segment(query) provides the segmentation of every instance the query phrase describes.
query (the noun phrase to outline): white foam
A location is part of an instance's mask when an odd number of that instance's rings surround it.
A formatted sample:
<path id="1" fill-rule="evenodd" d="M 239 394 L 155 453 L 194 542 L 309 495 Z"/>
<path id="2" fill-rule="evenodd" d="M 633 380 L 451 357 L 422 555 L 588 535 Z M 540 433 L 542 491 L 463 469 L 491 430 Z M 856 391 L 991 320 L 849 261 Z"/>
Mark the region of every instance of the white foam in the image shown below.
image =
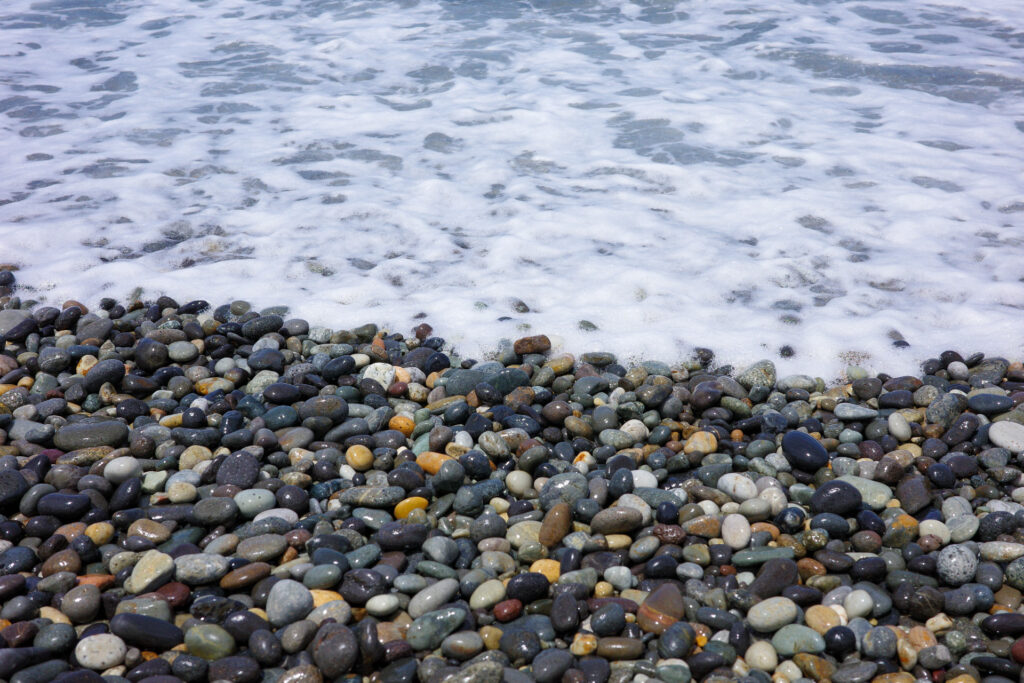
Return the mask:
<path id="1" fill-rule="evenodd" d="M 739 366 L 762 357 L 777 358 L 781 369 L 836 376 L 851 357 L 875 369 L 903 373 L 947 347 L 1021 357 L 1022 258 L 1024 79 L 1013 27 L 1024 23 L 1024 9 L 998 0 L 913 6 L 877 1 L 835 5 L 781 0 L 759 3 L 469 2 L 220 1 L 178 3 L 8 0 L 1 11 L 0 90 L 0 261 L 17 263 L 23 298 L 94 300 L 144 287 L 146 294 L 290 305 L 294 314 L 340 328 L 377 320 L 405 332 L 423 315 L 466 355 L 480 355 L 502 338 L 544 331 L 570 351 L 601 349 L 674 361 L 705 345 Z M 778 359 L 783 344 L 796 350 L 793 359 Z"/>

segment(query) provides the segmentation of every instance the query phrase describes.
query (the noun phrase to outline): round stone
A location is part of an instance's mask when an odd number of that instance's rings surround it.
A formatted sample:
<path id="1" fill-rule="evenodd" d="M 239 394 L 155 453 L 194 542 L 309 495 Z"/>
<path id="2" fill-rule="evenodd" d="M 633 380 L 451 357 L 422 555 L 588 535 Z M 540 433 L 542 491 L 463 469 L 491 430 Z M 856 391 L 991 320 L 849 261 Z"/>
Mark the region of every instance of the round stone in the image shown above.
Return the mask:
<path id="1" fill-rule="evenodd" d="M 132 456 L 121 456 L 112 460 L 105 465 L 103 472 L 103 476 L 109 481 L 115 484 L 120 484 L 134 477 L 139 477 L 142 473 L 142 469 L 138 459 Z"/>
<path id="2" fill-rule="evenodd" d="M 102 671 L 118 665 L 123 661 L 127 651 L 127 647 L 122 639 L 112 634 L 99 634 L 83 638 L 77 645 L 74 652 L 76 660 L 83 667 L 97 671 Z"/>
<path id="3" fill-rule="evenodd" d="M 751 627 L 756 631 L 767 633 L 776 631 L 786 625 L 795 621 L 799 611 L 797 605 L 787 597 L 774 597 L 762 601 L 751 607 L 747 614 L 747 620 Z"/>
<path id="4" fill-rule="evenodd" d="M 766 672 L 773 672 L 778 665 L 778 655 L 775 649 L 769 641 L 761 640 L 751 644 L 744 655 L 744 659 L 749 667 L 754 669 Z"/>
<path id="5" fill-rule="evenodd" d="M 863 637 L 861 650 L 865 657 L 872 659 L 887 659 L 895 656 L 897 649 L 898 639 L 894 631 L 887 627 L 876 627 L 869 630 Z"/>
<path id="6" fill-rule="evenodd" d="M 959 586 L 971 580 L 974 576 L 977 569 L 978 560 L 973 551 L 962 545 L 950 545 L 939 551 L 936 566 L 937 573 L 944 582 L 952 586 Z"/>
<path id="7" fill-rule="evenodd" d="M 307 587 L 295 580 L 285 579 L 274 584 L 269 593 L 266 610 L 268 619 L 273 626 L 285 626 L 301 619 L 307 615 L 314 607 L 313 595 Z"/>

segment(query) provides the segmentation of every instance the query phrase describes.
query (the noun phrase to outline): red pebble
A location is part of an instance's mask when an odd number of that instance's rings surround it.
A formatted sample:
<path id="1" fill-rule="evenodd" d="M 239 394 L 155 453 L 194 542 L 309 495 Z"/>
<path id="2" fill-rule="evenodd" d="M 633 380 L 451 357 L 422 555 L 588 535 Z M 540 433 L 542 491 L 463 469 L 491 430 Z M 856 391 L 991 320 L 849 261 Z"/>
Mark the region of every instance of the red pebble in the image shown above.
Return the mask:
<path id="1" fill-rule="evenodd" d="M 501 622 L 507 622 L 515 619 L 521 614 L 523 607 L 522 602 L 517 599 L 509 599 L 496 604 L 493 609 L 494 618 Z"/>
<path id="2" fill-rule="evenodd" d="M 1014 642 L 1014 643 L 1011 647 L 1010 654 L 1013 660 L 1018 663 L 1024 663 L 1024 637 L 1022 637 Z"/>

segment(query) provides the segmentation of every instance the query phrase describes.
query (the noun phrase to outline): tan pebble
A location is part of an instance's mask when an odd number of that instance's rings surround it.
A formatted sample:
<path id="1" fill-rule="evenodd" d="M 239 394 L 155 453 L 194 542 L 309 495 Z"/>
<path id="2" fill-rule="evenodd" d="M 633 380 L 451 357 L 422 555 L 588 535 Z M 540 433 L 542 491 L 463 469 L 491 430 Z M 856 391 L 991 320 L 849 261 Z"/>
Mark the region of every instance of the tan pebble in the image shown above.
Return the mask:
<path id="1" fill-rule="evenodd" d="M 48 619 L 54 623 L 58 623 L 70 625 L 72 624 L 68 617 L 55 608 L 48 606 L 42 606 L 39 611 L 39 618 Z"/>
<path id="2" fill-rule="evenodd" d="M 91 539 L 95 545 L 100 546 L 109 543 L 113 537 L 115 532 L 114 527 L 108 522 L 99 522 L 88 525 L 84 531 L 85 535 Z"/>
<path id="3" fill-rule="evenodd" d="M 918 657 L 917 651 L 909 641 L 905 638 L 899 638 L 897 645 L 897 654 L 902 668 L 909 671 L 916 665 Z"/>
<path id="4" fill-rule="evenodd" d="M 373 464 L 373 454 L 368 447 L 361 445 L 353 445 L 346 450 L 345 458 L 347 463 L 354 469 L 359 472 L 363 472 L 369 470 Z"/>
<path id="5" fill-rule="evenodd" d="M 822 635 L 832 628 L 840 625 L 840 619 L 836 612 L 829 607 L 821 605 L 813 605 L 806 610 L 805 615 L 805 619 L 806 625 Z"/>
<path id="6" fill-rule="evenodd" d="M 167 496 L 171 503 L 188 503 L 194 501 L 198 495 L 196 487 L 192 483 L 181 481 L 176 481 L 166 490 Z"/>
<path id="7" fill-rule="evenodd" d="M 76 374 L 84 376 L 87 374 L 90 369 L 98 363 L 98 359 L 94 356 L 90 354 L 87 354 L 80 359 L 76 366 Z"/>
<path id="8" fill-rule="evenodd" d="M 600 598 L 609 597 L 613 595 L 614 591 L 612 584 L 606 581 L 600 581 L 595 585 L 594 592 L 595 597 Z"/>
<path id="9" fill-rule="evenodd" d="M 953 627 L 953 622 L 948 616 L 943 613 L 939 613 L 926 621 L 925 626 L 929 631 L 940 635 L 947 631 Z"/>
<path id="10" fill-rule="evenodd" d="M 938 641 L 934 634 L 926 628 L 921 626 L 913 626 L 910 630 L 907 636 L 908 642 L 919 651 L 925 648 L 937 645 Z"/>
<path id="11" fill-rule="evenodd" d="M 398 626 L 391 622 L 379 622 L 376 629 L 378 638 L 381 643 L 385 643 L 400 640 L 404 640 L 405 634 Z"/>
<path id="12" fill-rule="evenodd" d="M 530 572 L 542 573 L 547 578 L 550 583 L 554 583 L 560 575 L 560 562 L 550 559 L 541 559 L 534 561 L 530 567 Z"/>
<path id="13" fill-rule="evenodd" d="M 886 674 L 872 678 L 872 683 L 915 683 L 915 678 L 911 673 L 904 672 Z"/>
<path id="14" fill-rule="evenodd" d="M 629 535 L 623 534 L 610 534 L 605 537 L 608 549 L 613 551 L 627 548 L 632 544 L 633 540 Z"/>
<path id="15" fill-rule="evenodd" d="M 683 449 L 684 454 L 698 453 L 705 454 L 714 453 L 717 448 L 717 439 L 715 435 L 709 432 L 699 431 L 689 437 L 684 444 Z"/>
<path id="16" fill-rule="evenodd" d="M 127 536 L 139 536 L 149 540 L 157 544 L 162 543 L 170 538 L 170 530 L 162 524 L 149 519 L 138 519 L 130 525 L 127 531 Z"/>
<path id="17" fill-rule="evenodd" d="M 173 413 L 163 417 L 159 420 L 159 424 L 162 426 L 173 429 L 181 426 L 183 417 L 181 413 Z"/>
<path id="18" fill-rule="evenodd" d="M 314 601 L 314 608 L 319 607 L 324 604 L 335 601 L 343 600 L 342 596 L 337 592 L 323 589 L 314 589 L 310 591 Z"/>
<path id="19" fill-rule="evenodd" d="M 597 648 L 597 639 L 593 634 L 581 633 L 577 633 L 570 647 L 571 653 L 577 656 L 585 656 L 593 653 Z"/>
<path id="20" fill-rule="evenodd" d="M 1004 585 L 1001 589 L 994 594 L 996 604 L 1002 605 L 1015 611 L 1021 604 L 1022 600 L 1022 595 L 1020 591 L 1008 585 Z"/>
<path id="21" fill-rule="evenodd" d="M 198 463 L 211 460 L 214 457 L 212 452 L 206 447 L 198 445 L 193 445 L 185 449 L 179 458 L 179 470 L 189 470 L 194 468 Z"/>
<path id="22" fill-rule="evenodd" d="M 480 628 L 479 633 L 484 643 L 485 647 L 489 650 L 494 650 L 498 649 L 501 637 L 503 633 L 502 630 L 492 626 L 485 626 Z"/>

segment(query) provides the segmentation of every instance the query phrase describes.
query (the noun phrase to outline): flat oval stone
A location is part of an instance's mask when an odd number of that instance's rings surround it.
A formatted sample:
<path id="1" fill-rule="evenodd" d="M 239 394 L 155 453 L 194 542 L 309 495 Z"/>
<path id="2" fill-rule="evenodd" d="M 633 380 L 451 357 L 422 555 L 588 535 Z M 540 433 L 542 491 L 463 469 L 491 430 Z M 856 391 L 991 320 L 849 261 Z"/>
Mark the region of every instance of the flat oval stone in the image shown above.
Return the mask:
<path id="1" fill-rule="evenodd" d="M 1024 425 L 1009 421 L 994 422 L 989 428 L 988 433 L 989 440 L 996 446 L 1008 449 L 1014 454 L 1019 454 L 1024 451 Z"/>
<path id="2" fill-rule="evenodd" d="M 129 428 L 124 423 L 114 420 L 104 420 L 96 422 L 83 422 L 67 424 L 56 431 L 53 440 L 56 447 L 66 452 L 99 446 L 106 446 L 115 447 L 125 443 L 129 433 Z"/>
<path id="3" fill-rule="evenodd" d="M 643 641 L 638 639 L 622 637 L 604 637 L 598 639 L 597 646 L 596 655 L 610 660 L 633 660 L 637 659 L 644 653 L 645 649 Z"/>
<path id="4" fill-rule="evenodd" d="M 591 521 L 591 530 L 595 533 L 607 535 L 622 533 L 628 533 L 641 526 L 643 521 L 642 513 L 636 509 L 618 506 L 599 511 Z"/>
<path id="5" fill-rule="evenodd" d="M 262 534 L 240 541 L 236 549 L 237 555 L 253 562 L 263 562 L 275 559 L 281 556 L 287 548 L 287 542 L 284 536 L 276 534 Z"/>
<path id="6" fill-rule="evenodd" d="M 111 632 L 123 639 L 127 643 L 141 649 L 160 653 L 170 650 L 184 641 L 184 636 L 180 628 L 169 622 L 149 616 L 138 614 L 122 613 L 114 616 L 111 620 L 109 625 Z"/>
<path id="7" fill-rule="evenodd" d="M 37 513 L 41 515 L 52 515 L 64 521 L 68 520 L 79 519 L 91 508 L 91 500 L 87 495 L 79 494 L 49 493 L 41 497 L 37 504 Z"/>
<path id="8" fill-rule="evenodd" d="M 771 643 L 778 653 L 783 656 L 791 656 L 799 652 L 806 652 L 816 654 L 825 651 L 825 642 L 821 635 L 809 627 L 796 624 L 789 624 L 779 629 L 772 638 Z"/>
<path id="9" fill-rule="evenodd" d="M 409 615 L 415 619 L 439 608 L 453 598 L 459 592 L 459 580 L 452 578 L 445 578 L 421 590 L 411 599 L 407 608 Z"/>
<path id="10" fill-rule="evenodd" d="M 815 514 L 829 512 L 845 517 L 852 515 L 860 509 L 862 502 L 862 496 L 859 490 L 850 483 L 840 480 L 832 480 L 818 487 L 810 501 L 811 512 Z"/>
<path id="11" fill-rule="evenodd" d="M 784 626 L 793 622 L 796 618 L 799 610 L 796 604 L 790 599 L 783 597 L 774 597 L 762 601 L 751 607 L 747 614 L 747 621 L 754 630 L 767 633 L 776 631 Z"/>
<path id="12" fill-rule="evenodd" d="M 114 634 L 99 634 L 83 638 L 74 649 L 75 658 L 81 666 L 96 671 L 102 671 L 117 665 L 123 661 L 128 649 L 123 640 Z"/>
<path id="13" fill-rule="evenodd" d="M 440 646 L 441 642 L 461 625 L 466 616 L 466 612 L 463 608 L 453 606 L 430 612 L 414 620 L 408 630 L 406 637 L 407 642 L 416 650 L 433 650 Z"/>
<path id="14" fill-rule="evenodd" d="M 185 634 L 184 641 L 189 653 L 210 661 L 229 656 L 235 652 L 236 646 L 234 638 L 222 627 L 215 624 L 202 623 L 192 626 Z"/>

